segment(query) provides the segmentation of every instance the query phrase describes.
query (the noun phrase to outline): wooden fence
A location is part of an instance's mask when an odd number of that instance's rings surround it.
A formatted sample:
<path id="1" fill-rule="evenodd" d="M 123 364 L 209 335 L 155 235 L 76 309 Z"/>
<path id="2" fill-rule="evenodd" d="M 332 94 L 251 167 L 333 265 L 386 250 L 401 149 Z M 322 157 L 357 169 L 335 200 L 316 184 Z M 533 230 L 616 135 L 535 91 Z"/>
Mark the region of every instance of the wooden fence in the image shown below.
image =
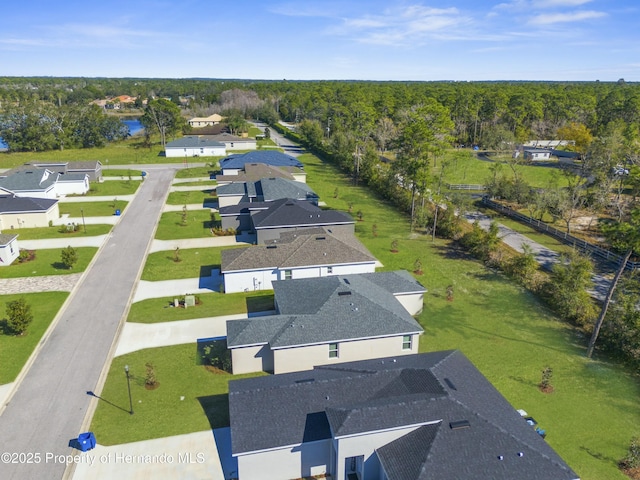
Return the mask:
<path id="1" fill-rule="evenodd" d="M 486 197 L 483 197 L 483 204 L 507 216 L 515 219 L 521 222 L 532 226 L 537 230 L 552 236 L 567 244 L 617 265 L 623 260 L 623 256 L 574 236 L 566 232 L 557 229 L 541 221 L 529 217 L 493 201 Z M 632 270 L 640 269 L 640 262 L 634 262 L 628 261 L 625 269 Z"/>

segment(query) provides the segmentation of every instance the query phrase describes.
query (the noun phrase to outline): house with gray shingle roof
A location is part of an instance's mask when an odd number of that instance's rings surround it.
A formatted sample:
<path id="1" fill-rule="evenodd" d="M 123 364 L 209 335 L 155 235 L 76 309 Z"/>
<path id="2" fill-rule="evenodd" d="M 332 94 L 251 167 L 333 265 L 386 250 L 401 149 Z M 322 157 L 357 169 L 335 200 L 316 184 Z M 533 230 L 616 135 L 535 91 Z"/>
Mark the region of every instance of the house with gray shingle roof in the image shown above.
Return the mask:
<path id="1" fill-rule="evenodd" d="M 418 350 L 418 339 L 424 330 L 413 317 L 421 311 L 426 289 L 407 272 L 398 271 L 272 281 L 276 315 L 266 316 L 227 322 L 227 346 L 231 351 L 234 374 L 261 371 L 280 373 L 312 369 L 314 366 L 386 356 L 415 354 Z"/>
<path id="2" fill-rule="evenodd" d="M 225 184 L 232 183 L 254 182 L 266 178 L 282 178 L 293 181 L 296 180 L 292 174 L 281 168 L 260 163 L 247 163 L 242 170 L 237 171 L 237 173 L 233 175 L 217 175 L 215 179 L 218 186 Z"/>
<path id="3" fill-rule="evenodd" d="M 40 168 L 36 166 L 29 166 L 29 168 L 13 172 L 6 176 L 0 178 L 0 194 L 8 194 L 22 197 L 43 198 L 55 198 L 61 196 L 72 194 L 86 194 L 89 190 L 89 178 L 87 173 L 68 173 L 64 174 L 57 171 L 53 171 L 47 168 Z"/>
<path id="4" fill-rule="evenodd" d="M 269 202 L 281 199 L 289 199 L 305 200 L 317 204 L 318 202 L 318 196 L 309 186 L 304 183 L 277 177 L 263 178 L 257 181 L 236 182 L 219 185 L 216 189 L 220 208 L 235 205 L 242 203 L 263 202 Z"/>
<path id="5" fill-rule="evenodd" d="M 47 227 L 50 222 L 54 222 L 60 217 L 58 199 L 41 198 L 19 197 L 12 195 L 4 195 L 0 197 L 0 230 L 19 228 Z"/>
<path id="6" fill-rule="evenodd" d="M 21 171 L 28 170 L 36 168 L 41 169 L 47 169 L 55 173 L 66 174 L 87 174 L 89 178 L 89 181 L 102 181 L 102 165 L 100 161 L 96 160 L 89 160 L 87 161 L 59 162 L 28 162 L 23 165 L 14 168 L 4 173 L 3 176 L 8 176 L 16 172 Z"/>
<path id="7" fill-rule="evenodd" d="M 17 241 L 18 235 L 16 234 L 4 234 L 0 233 L 0 266 L 9 266 L 19 255 L 19 249 Z"/>
<path id="8" fill-rule="evenodd" d="M 169 158 L 205 157 L 216 156 L 224 156 L 226 152 L 225 144 L 218 141 L 198 136 L 186 136 L 165 144 L 165 156 Z"/>
<path id="9" fill-rule="evenodd" d="M 346 235 L 335 234 L 323 227 L 284 233 L 276 240 L 252 247 L 228 249 L 221 252 L 221 273 L 223 277 L 225 293 L 243 292 L 272 289 L 272 282 L 279 280 L 375 272 L 376 259 L 356 237 L 350 234 Z"/>
<path id="10" fill-rule="evenodd" d="M 237 477 L 243 480 L 270 480 L 328 475 L 337 480 L 368 479 L 397 480 L 578 480 L 578 476 L 459 350 L 427 353 L 317 366 L 313 370 L 229 381 L 229 407 L 232 455 L 237 461 Z"/>
<path id="11" fill-rule="evenodd" d="M 223 175 L 237 175 L 240 171 L 244 170 L 246 164 L 255 163 L 260 163 L 272 166 L 278 167 L 290 173 L 295 177 L 296 181 L 304 182 L 306 177 L 303 164 L 293 156 L 278 151 L 268 150 L 258 150 L 247 153 L 231 155 L 219 161 L 219 165 Z"/>

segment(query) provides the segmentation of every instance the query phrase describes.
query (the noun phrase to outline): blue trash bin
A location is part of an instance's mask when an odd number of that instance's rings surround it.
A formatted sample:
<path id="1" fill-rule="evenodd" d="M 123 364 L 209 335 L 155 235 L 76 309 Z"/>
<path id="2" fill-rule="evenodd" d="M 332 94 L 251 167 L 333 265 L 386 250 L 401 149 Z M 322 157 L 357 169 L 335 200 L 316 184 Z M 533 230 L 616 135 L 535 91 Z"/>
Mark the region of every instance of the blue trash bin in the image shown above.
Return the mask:
<path id="1" fill-rule="evenodd" d="M 82 433 L 78 436 L 78 440 L 79 448 L 81 451 L 85 452 L 92 449 L 96 447 L 96 440 L 93 432 L 85 432 L 87 433 Z"/>
<path id="2" fill-rule="evenodd" d="M 120 209 L 116 209 L 114 215 L 119 216 L 121 215 L 121 211 Z"/>

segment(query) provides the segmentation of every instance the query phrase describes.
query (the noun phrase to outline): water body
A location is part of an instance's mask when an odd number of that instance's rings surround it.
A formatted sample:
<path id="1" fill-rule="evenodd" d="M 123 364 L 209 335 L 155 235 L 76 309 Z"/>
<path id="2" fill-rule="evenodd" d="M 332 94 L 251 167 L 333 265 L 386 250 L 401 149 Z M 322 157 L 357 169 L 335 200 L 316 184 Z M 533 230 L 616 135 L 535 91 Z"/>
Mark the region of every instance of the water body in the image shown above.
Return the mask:
<path id="1" fill-rule="evenodd" d="M 138 118 L 134 118 L 132 119 L 122 119 L 121 122 L 128 126 L 129 131 L 129 135 L 131 136 L 135 135 L 145 129 Z M 8 150 L 8 145 L 4 142 L 2 138 L 0 138 L 0 151 Z"/>
<path id="2" fill-rule="evenodd" d="M 135 135 L 145 129 L 138 118 L 133 118 L 135 119 L 122 119 L 121 121 L 128 127 L 129 131 L 129 135 L 131 136 Z"/>

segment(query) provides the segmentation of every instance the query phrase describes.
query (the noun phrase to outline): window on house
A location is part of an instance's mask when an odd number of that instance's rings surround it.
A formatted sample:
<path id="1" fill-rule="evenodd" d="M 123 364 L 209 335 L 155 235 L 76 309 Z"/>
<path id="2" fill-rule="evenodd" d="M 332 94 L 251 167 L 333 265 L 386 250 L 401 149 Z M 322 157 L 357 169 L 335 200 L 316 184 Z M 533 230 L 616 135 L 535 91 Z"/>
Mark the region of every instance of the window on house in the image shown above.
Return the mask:
<path id="1" fill-rule="evenodd" d="M 285 270 L 284 272 L 284 276 L 285 280 L 293 278 L 292 277 L 292 270 Z"/>
<path id="2" fill-rule="evenodd" d="M 404 335 L 403 338 L 402 345 L 402 349 L 405 350 L 411 350 L 412 348 L 412 336 L 410 335 Z"/>
<path id="3" fill-rule="evenodd" d="M 338 343 L 332 343 L 330 344 L 329 345 L 329 358 L 338 358 Z"/>

